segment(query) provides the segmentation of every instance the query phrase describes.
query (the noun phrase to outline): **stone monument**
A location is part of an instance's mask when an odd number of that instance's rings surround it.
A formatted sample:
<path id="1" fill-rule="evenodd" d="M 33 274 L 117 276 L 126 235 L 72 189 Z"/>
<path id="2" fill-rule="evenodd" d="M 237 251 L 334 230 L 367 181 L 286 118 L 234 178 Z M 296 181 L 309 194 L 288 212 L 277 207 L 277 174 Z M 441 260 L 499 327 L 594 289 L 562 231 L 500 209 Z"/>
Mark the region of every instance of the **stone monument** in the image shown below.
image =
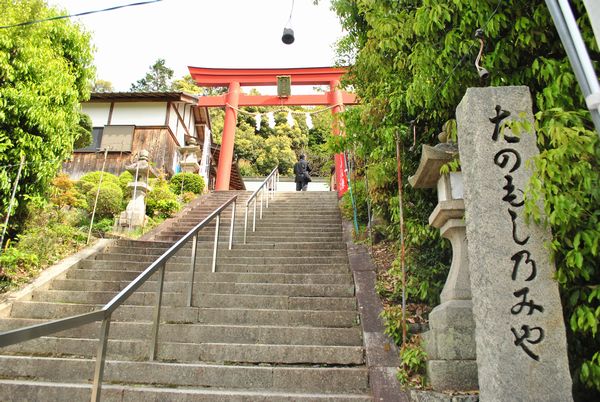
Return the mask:
<path id="1" fill-rule="evenodd" d="M 129 202 L 125 211 L 121 213 L 119 220 L 119 228 L 124 229 L 134 229 L 144 225 L 146 217 L 145 211 L 146 211 L 145 197 L 147 192 L 152 188 L 148 185 L 147 178 L 157 176 L 155 171 L 148 162 L 149 152 L 145 150 L 141 150 L 138 156 L 138 160 L 132 164 L 127 166 L 126 170 L 130 172 L 134 178 L 133 182 L 128 183 L 127 187 L 132 191 L 132 198 Z"/>
<path id="2" fill-rule="evenodd" d="M 467 247 L 465 234 L 462 172 L 454 172 L 440 176 L 440 167 L 458 156 L 456 145 L 442 143 L 434 147 L 423 145 L 420 164 L 415 175 L 408 179 L 413 188 L 430 188 L 437 187 L 438 203 L 429 218 L 429 224 L 441 230 L 441 235 L 451 241 L 453 255 L 449 274 L 441 294 L 441 304 L 435 307 L 429 315 L 430 330 L 423 335 L 427 357 L 427 376 L 434 391 L 467 391 L 476 390 L 478 386 L 475 347 L 475 326 L 472 315 L 471 288 L 469 277 L 469 262 L 466 251 Z"/>
<path id="3" fill-rule="evenodd" d="M 533 125 L 531 98 L 528 87 L 501 87 L 497 88 L 469 88 L 456 111 L 460 157 L 464 181 L 468 254 L 474 318 L 476 326 L 475 334 L 480 397 L 482 401 L 572 401 L 571 378 L 569 371 L 565 330 L 557 283 L 553 278 L 555 270 L 546 246 L 551 239 L 549 230 L 539 225 L 525 222 L 523 192 L 532 173 L 527 162 L 538 153 Z"/>
<path id="4" fill-rule="evenodd" d="M 179 147 L 179 151 L 183 157 L 180 163 L 182 172 L 199 173 L 200 167 L 198 160 L 201 154 L 201 148 L 197 144 L 195 138 L 190 138 L 186 146 Z"/>

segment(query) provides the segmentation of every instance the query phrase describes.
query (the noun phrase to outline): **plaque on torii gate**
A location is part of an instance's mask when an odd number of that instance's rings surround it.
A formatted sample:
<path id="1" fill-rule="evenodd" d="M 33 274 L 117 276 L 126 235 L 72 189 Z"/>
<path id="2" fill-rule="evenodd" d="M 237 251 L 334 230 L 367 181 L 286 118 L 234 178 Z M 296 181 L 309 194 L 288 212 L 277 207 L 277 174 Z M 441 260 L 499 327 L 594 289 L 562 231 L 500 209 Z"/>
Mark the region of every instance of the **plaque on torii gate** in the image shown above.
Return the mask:
<path id="1" fill-rule="evenodd" d="M 327 67 L 304 68 L 254 69 L 228 69 L 193 67 L 188 67 L 190 73 L 196 84 L 202 87 L 228 87 L 228 94 L 216 96 L 201 96 L 198 101 L 198 107 L 225 107 L 225 115 L 221 149 L 218 164 L 215 190 L 220 191 L 228 190 L 232 163 L 235 133 L 237 118 L 237 108 L 245 106 L 305 106 L 323 105 L 330 106 L 333 114 L 343 111 L 344 105 L 356 104 L 357 100 L 354 94 L 344 92 L 340 88 L 341 77 L 347 72 L 347 68 Z M 275 95 L 250 95 L 241 93 L 241 86 L 277 86 L 278 76 L 289 76 L 292 85 L 329 85 L 331 91 L 320 94 L 279 96 Z M 344 195 L 348 188 L 345 161 L 342 154 L 336 154 L 335 159 L 336 177 L 338 196 Z M 334 136 L 342 134 L 335 121 L 332 128 Z"/>

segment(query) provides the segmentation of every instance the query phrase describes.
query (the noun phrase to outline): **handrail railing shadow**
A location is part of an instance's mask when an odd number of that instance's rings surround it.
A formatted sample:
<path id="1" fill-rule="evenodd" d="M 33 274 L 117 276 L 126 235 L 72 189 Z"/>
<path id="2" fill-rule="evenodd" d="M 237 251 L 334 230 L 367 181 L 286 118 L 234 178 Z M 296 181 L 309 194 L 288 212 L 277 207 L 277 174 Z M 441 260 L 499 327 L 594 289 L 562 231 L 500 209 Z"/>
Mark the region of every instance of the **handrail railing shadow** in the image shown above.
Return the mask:
<path id="1" fill-rule="evenodd" d="M 187 306 L 191 308 L 195 272 L 196 252 L 199 231 L 216 219 L 212 264 L 212 272 L 215 272 L 220 228 L 221 214 L 228 206 L 232 204 L 232 216 L 231 220 L 228 247 L 232 249 L 237 197 L 236 194 L 214 211 L 174 244 L 151 264 L 110 301 L 99 310 L 84 314 L 69 317 L 0 333 L 0 347 L 4 347 L 99 321 L 102 321 L 96 358 L 91 401 L 96 402 L 100 401 L 101 390 L 104 372 L 109 331 L 112 313 L 119 307 L 141 286 L 155 273 L 159 272 L 156 303 L 154 309 L 152 331 L 149 352 L 149 360 L 155 360 L 157 352 L 160 317 L 166 262 L 174 255 L 191 239 L 192 243 L 187 300 Z"/>
<path id="2" fill-rule="evenodd" d="M 279 177 L 278 166 L 276 166 L 257 189 L 247 200 L 245 206 L 244 229 L 244 234 L 243 241 L 246 245 L 247 236 L 248 214 L 249 206 L 252 201 L 254 201 L 253 207 L 253 211 L 252 232 L 255 232 L 256 228 L 257 195 L 261 193 L 260 202 L 260 206 L 259 219 L 262 219 L 263 211 L 263 201 L 265 197 L 265 186 L 267 190 L 266 203 L 266 208 L 269 208 L 269 197 L 273 198 L 278 185 Z"/>

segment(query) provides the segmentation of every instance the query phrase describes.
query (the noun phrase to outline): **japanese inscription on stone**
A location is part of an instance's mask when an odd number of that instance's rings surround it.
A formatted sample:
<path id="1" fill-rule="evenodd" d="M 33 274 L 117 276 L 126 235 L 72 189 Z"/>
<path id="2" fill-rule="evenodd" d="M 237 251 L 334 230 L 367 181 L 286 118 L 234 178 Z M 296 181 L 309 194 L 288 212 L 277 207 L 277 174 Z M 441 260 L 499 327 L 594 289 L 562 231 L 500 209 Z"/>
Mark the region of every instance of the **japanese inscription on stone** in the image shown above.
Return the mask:
<path id="1" fill-rule="evenodd" d="M 476 341 L 479 384 L 482 401 L 571 401 L 571 383 L 566 352 L 566 338 L 557 284 L 553 279 L 554 269 L 545 245 L 551 238 L 548 230 L 538 225 L 526 223 L 524 215 L 524 192 L 531 174 L 529 162 L 537 153 L 535 134 L 526 130 L 529 126 L 533 127 L 531 100 L 528 87 L 504 87 L 500 88 L 470 88 L 456 110 L 460 157 L 465 189 L 465 209 L 473 309 L 476 328 Z M 521 123 L 522 131 L 518 134 L 511 129 L 516 122 Z"/>

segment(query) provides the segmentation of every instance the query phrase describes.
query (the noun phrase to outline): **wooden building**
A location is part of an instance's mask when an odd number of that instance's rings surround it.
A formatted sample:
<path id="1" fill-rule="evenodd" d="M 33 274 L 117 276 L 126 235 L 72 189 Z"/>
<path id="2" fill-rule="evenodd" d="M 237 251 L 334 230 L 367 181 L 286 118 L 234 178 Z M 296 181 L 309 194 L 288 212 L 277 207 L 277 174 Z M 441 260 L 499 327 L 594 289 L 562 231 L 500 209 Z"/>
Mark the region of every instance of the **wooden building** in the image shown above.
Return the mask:
<path id="1" fill-rule="evenodd" d="M 169 176 L 179 171 L 180 154 L 177 150 L 193 137 L 202 149 L 205 141 L 209 141 L 211 154 L 208 159 L 210 175 L 208 179 L 209 188 L 213 188 L 218 158 L 219 147 L 212 144 L 210 121 L 207 108 L 197 106 L 198 97 L 181 92 L 116 92 L 114 93 L 92 93 L 90 100 L 82 104 L 82 111 L 91 117 L 93 125 L 93 142 L 88 147 L 75 150 L 72 160 L 63 165 L 63 171 L 69 174 L 75 180 L 88 172 L 101 170 L 104 160 L 104 150 L 108 149 L 105 171 L 118 175 L 125 171 L 125 167 L 135 161 L 138 152 L 144 148 L 150 155 L 150 161 L 156 169 L 162 170 Z M 245 189 L 244 184 L 236 164 L 231 169 L 231 189 Z"/>

